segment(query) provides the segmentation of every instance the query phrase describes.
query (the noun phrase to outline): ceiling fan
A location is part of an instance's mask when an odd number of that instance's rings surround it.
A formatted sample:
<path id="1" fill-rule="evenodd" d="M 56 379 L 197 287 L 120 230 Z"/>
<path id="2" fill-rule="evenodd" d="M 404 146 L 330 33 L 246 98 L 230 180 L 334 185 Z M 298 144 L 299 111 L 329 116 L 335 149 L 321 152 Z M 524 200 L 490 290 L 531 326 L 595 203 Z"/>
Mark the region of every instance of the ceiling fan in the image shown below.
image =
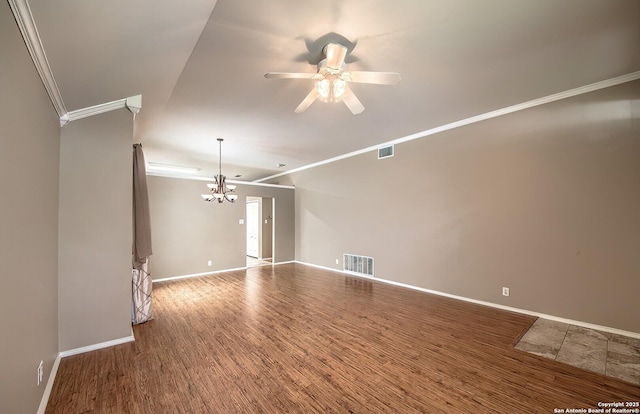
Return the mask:
<path id="1" fill-rule="evenodd" d="M 365 108 L 349 87 L 348 82 L 387 85 L 397 85 L 401 79 L 399 73 L 391 72 L 350 71 L 346 70 L 345 58 L 349 49 L 341 44 L 329 43 L 323 49 L 326 58 L 319 62 L 317 73 L 303 73 L 269 72 L 265 74 L 265 78 L 309 79 L 317 81 L 315 86 L 294 111 L 301 114 L 317 99 L 326 102 L 343 102 L 354 115 L 363 112 Z"/>

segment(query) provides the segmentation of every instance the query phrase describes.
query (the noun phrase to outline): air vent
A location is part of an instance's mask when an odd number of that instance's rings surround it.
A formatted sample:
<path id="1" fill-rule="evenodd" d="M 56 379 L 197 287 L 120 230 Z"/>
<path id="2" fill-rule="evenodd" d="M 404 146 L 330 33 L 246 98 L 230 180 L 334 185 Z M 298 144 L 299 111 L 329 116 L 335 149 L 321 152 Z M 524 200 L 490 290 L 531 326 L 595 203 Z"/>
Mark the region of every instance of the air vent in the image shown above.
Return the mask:
<path id="1" fill-rule="evenodd" d="M 378 148 L 378 159 L 388 158 L 394 156 L 394 145 L 389 145 L 387 146 Z"/>
<path id="2" fill-rule="evenodd" d="M 351 273 L 373 277 L 374 275 L 374 259 L 371 257 L 349 254 L 344 254 L 343 257 L 344 271 Z"/>

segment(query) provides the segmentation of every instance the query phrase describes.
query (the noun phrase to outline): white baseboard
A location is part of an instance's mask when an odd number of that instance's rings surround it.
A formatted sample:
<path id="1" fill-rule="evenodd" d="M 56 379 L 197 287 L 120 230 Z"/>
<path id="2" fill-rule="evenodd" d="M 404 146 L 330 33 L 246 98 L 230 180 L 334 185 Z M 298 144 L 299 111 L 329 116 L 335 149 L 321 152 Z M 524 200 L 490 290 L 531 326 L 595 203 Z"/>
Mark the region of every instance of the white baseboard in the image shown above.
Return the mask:
<path id="1" fill-rule="evenodd" d="M 245 267 L 226 269 L 208 272 L 192 274 L 177 276 L 168 277 L 159 279 L 153 279 L 153 283 L 159 283 L 163 282 L 176 280 L 185 279 L 208 276 L 216 274 L 249 269 L 245 266 Z M 295 261 L 288 261 L 284 262 L 280 262 L 274 263 L 271 265 L 278 265 L 291 263 L 295 263 Z"/>
<path id="2" fill-rule="evenodd" d="M 48 379 L 37 413 L 38 414 L 45 414 L 46 409 L 55 380 L 60 362 L 62 358 L 87 352 L 134 341 L 135 339 L 133 328 L 131 328 L 131 334 L 130 336 L 96 344 L 66 351 L 60 352 L 55 360 Z"/>
<path id="3" fill-rule="evenodd" d="M 385 283 L 423 292 L 472 303 L 499 309 L 555 321 L 568 324 L 620 335 L 640 339 L 640 333 L 633 332 L 605 326 L 555 316 L 537 312 L 498 304 L 450 294 L 434 290 L 419 287 L 389 280 L 362 275 L 333 268 L 313 264 L 299 261 L 294 262 L 309 266 L 339 273 L 350 276 L 360 277 Z"/>
<path id="4" fill-rule="evenodd" d="M 60 362 L 62 356 L 58 355 L 54 362 L 53 366 L 50 373 L 45 389 L 38 409 L 37 414 L 44 414 L 47 406 L 52 389 L 58 369 Z"/>
<path id="5" fill-rule="evenodd" d="M 246 265 L 245 267 L 236 268 L 220 270 L 200 273 L 175 276 L 165 278 L 157 279 L 153 279 L 153 283 L 163 282 L 176 280 L 194 278 L 207 276 L 221 273 L 247 269 Z"/>
<path id="6" fill-rule="evenodd" d="M 83 353 L 92 351 L 113 346 L 135 341 L 132 329 L 132 334 L 129 336 L 108 341 L 100 343 L 78 348 L 60 352 L 60 357 L 62 358 Z"/>

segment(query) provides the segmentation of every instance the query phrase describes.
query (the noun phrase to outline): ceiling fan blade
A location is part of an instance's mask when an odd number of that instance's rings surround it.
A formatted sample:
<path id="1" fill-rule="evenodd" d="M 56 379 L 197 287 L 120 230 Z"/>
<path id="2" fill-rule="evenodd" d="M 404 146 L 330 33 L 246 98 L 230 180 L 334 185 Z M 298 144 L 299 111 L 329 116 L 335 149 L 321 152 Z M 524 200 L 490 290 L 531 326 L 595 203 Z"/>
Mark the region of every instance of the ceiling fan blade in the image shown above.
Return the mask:
<path id="1" fill-rule="evenodd" d="M 343 100 L 345 104 L 354 115 L 359 114 L 363 112 L 365 108 L 359 100 L 355 95 L 350 88 L 347 88 L 344 95 Z"/>
<path id="2" fill-rule="evenodd" d="M 269 72 L 264 75 L 265 78 L 274 78 L 297 79 L 315 79 L 319 76 L 317 73 L 298 73 L 276 72 Z"/>
<path id="3" fill-rule="evenodd" d="M 333 69 L 341 70 L 348 50 L 346 47 L 339 44 L 330 43 L 325 46 L 325 52 L 327 61 L 326 66 Z"/>
<path id="4" fill-rule="evenodd" d="M 356 71 L 346 72 L 345 71 L 344 76 L 347 80 L 356 83 L 379 84 L 384 85 L 396 85 L 400 82 L 401 78 L 399 74 L 394 72 L 378 72 Z"/>
<path id="5" fill-rule="evenodd" d="M 301 113 L 307 110 L 310 105 L 317 99 L 318 95 L 318 93 L 315 87 L 314 86 L 311 91 L 303 100 L 295 110 L 294 112 L 297 113 Z"/>

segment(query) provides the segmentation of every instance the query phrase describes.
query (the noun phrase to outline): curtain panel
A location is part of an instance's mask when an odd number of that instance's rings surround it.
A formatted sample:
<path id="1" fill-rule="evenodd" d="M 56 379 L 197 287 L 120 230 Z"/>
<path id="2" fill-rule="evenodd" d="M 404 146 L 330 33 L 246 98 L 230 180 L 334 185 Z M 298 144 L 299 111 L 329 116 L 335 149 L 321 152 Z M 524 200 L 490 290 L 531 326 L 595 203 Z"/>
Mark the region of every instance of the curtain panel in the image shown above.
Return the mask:
<path id="1" fill-rule="evenodd" d="M 132 279 L 132 324 L 139 324 L 153 319 L 152 308 L 152 281 L 149 269 L 149 258 L 152 254 L 151 239 L 151 228 L 145 162 L 141 144 L 134 144 L 133 169 L 133 224 L 134 232 L 133 236 Z"/>

